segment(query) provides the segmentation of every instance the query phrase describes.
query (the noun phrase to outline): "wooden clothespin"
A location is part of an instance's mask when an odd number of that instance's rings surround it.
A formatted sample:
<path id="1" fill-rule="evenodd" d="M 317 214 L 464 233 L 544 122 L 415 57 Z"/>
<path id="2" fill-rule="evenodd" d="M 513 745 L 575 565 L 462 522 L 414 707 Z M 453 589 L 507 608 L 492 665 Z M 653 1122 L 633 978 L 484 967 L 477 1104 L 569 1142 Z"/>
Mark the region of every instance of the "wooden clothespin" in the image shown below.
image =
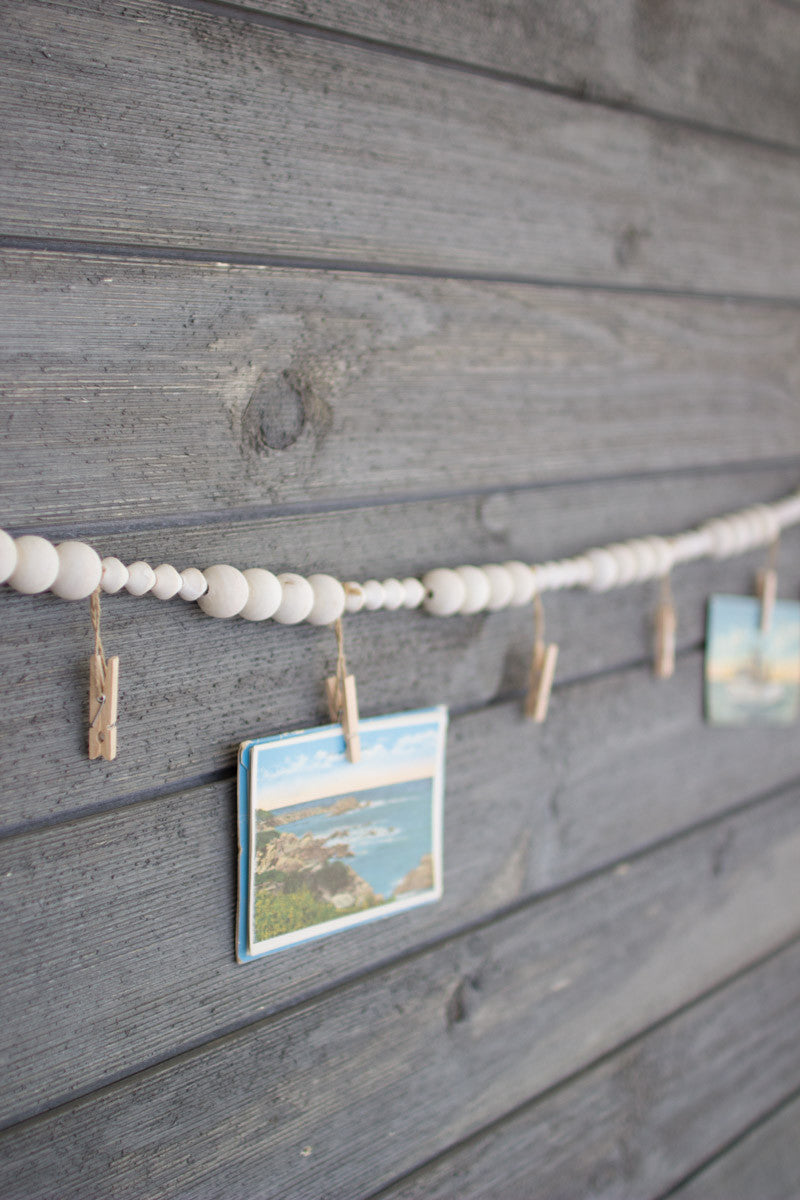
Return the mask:
<path id="1" fill-rule="evenodd" d="M 119 660 L 118 655 L 106 660 L 100 635 L 100 593 L 99 588 L 91 597 L 92 624 L 95 632 L 95 651 L 89 661 L 90 688 L 89 693 L 89 727 L 88 750 L 90 759 L 102 758 L 110 762 L 117 755 L 117 719 Z"/>
<path id="2" fill-rule="evenodd" d="M 671 589 L 669 572 L 661 578 L 661 593 L 654 619 L 654 675 L 660 679 L 668 679 L 674 675 L 675 667 L 677 621 Z"/>
<path id="3" fill-rule="evenodd" d="M 524 711 L 526 717 L 536 723 L 542 723 L 546 720 L 559 650 L 558 645 L 554 643 L 546 644 L 544 640 L 544 611 L 540 596 L 536 593 L 533 597 L 535 634 L 528 689 Z"/>
<path id="4" fill-rule="evenodd" d="M 347 757 L 350 762 L 357 763 L 361 755 L 359 727 L 359 718 L 355 678 L 352 674 L 347 674 L 344 650 L 342 623 L 339 617 L 334 626 L 338 649 L 336 674 L 326 679 L 326 695 L 331 721 L 341 722 L 345 740 Z"/>
<path id="5" fill-rule="evenodd" d="M 776 566 L 779 547 L 779 538 L 775 538 L 769 548 L 767 562 L 764 568 L 757 572 L 756 581 L 756 594 L 761 604 L 761 616 L 760 627 L 763 634 L 769 633 L 777 595 L 778 577 Z"/>

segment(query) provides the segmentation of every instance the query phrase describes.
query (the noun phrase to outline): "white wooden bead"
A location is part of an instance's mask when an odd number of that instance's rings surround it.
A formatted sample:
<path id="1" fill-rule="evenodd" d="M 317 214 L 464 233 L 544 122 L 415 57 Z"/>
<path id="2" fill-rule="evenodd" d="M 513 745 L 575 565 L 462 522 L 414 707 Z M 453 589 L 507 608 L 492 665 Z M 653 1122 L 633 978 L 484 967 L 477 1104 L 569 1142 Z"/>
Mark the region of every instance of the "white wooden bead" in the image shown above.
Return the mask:
<path id="1" fill-rule="evenodd" d="M 136 561 L 128 566 L 128 579 L 125 585 L 126 590 L 133 596 L 141 596 L 149 592 L 155 582 L 155 574 L 149 564 L 143 561 Z"/>
<path id="2" fill-rule="evenodd" d="M 272 619 L 282 624 L 296 624 L 305 620 L 311 611 L 314 603 L 314 592 L 308 580 L 294 573 L 282 573 L 277 576 L 282 588 L 281 602 Z"/>
<path id="3" fill-rule="evenodd" d="M 704 527 L 711 539 L 712 551 L 712 556 L 716 558 L 724 558 L 733 553 L 736 538 L 733 529 L 726 518 L 717 518 L 706 523 Z"/>
<path id="4" fill-rule="evenodd" d="M 635 559 L 636 567 L 634 582 L 642 582 L 653 578 L 656 572 L 657 560 L 654 550 L 645 539 L 631 539 L 626 544 Z"/>
<path id="5" fill-rule="evenodd" d="M 508 572 L 511 578 L 513 587 L 513 594 L 510 603 L 512 607 L 519 607 L 531 603 L 535 589 L 535 576 L 530 567 L 521 561 L 510 561 L 503 564 L 504 569 Z"/>
<path id="6" fill-rule="evenodd" d="M 87 598 L 98 588 L 102 574 L 102 565 L 99 557 L 92 547 L 79 541 L 67 540 L 56 547 L 59 563 L 58 573 L 51 587 L 51 591 L 62 599 L 71 600 L 78 600 Z"/>
<path id="7" fill-rule="evenodd" d="M 17 563 L 17 551 L 14 539 L 6 532 L 0 529 L 0 583 L 5 582 L 13 572 Z"/>
<path id="8" fill-rule="evenodd" d="M 181 572 L 182 585 L 178 597 L 188 602 L 197 601 L 208 589 L 208 583 L 201 570 L 194 567 L 190 567 Z"/>
<path id="9" fill-rule="evenodd" d="M 384 608 L 389 611 L 393 611 L 398 609 L 403 605 L 405 598 L 405 590 L 401 581 L 392 577 L 383 581 L 382 584 L 384 591 Z"/>
<path id="10" fill-rule="evenodd" d="M 758 527 L 759 533 L 759 545 L 769 545 L 779 535 L 779 526 L 772 509 L 765 505 L 757 505 L 751 510 Z"/>
<path id="11" fill-rule="evenodd" d="M 656 561 L 656 577 L 660 578 L 668 573 L 672 568 L 674 559 L 672 545 L 668 539 L 658 536 L 653 536 L 646 539 L 647 543 L 653 550 Z"/>
<path id="12" fill-rule="evenodd" d="M 433 615 L 444 616 L 452 615 L 459 611 L 466 598 L 465 584 L 455 570 L 444 568 L 436 568 L 423 575 L 422 582 L 427 594 L 424 603 L 425 610 Z"/>
<path id="13" fill-rule="evenodd" d="M 498 564 L 490 564 L 481 568 L 489 580 L 490 596 L 486 606 L 488 611 L 498 611 L 509 606 L 514 594 L 514 585 L 510 573 L 503 567 Z"/>
<path id="14" fill-rule="evenodd" d="M 248 586 L 248 600 L 237 615 L 249 621 L 261 621 L 272 617 L 279 607 L 283 595 L 281 584 L 274 574 L 262 568 L 249 568 L 242 572 Z"/>
<path id="15" fill-rule="evenodd" d="M 402 580 L 405 596 L 404 595 L 403 607 L 407 609 L 416 609 L 423 603 L 425 596 L 425 588 L 419 579 L 412 577 L 407 577 Z"/>
<path id="16" fill-rule="evenodd" d="M 249 589 L 247 581 L 241 571 L 228 564 L 216 564 L 202 571 L 208 585 L 206 593 L 197 600 L 198 605 L 207 615 L 221 619 L 229 619 L 241 612 L 249 597 Z"/>
<path id="17" fill-rule="evenodd" d="M 313 605 L 307 617 L 308 622 L 315 625 L 327 625 L 331 624 L 341 617 L 345 610 L 345 593 L 342 584 L 332 576 L 323 574 L 316 574 L 309 577 L 308 582 L 313 590 Z"/>
<path id="18" fill-rule="evenodd" d="M 349 581 L 344 584 L 345 598 L 345 611 L 352 614 L 360 612 L 364 607 L 366 598 L 364 590 L 360 583 L 353 581 Z"/>
<path id="19" fill-rule="evenodd" d="M 465 598 L 458 610 L 461 614 L 468 615 L 483 611 L 487 607 L 491 593 L 490 583 L 488 577 L 484 571 L 474 566 L 466 565 L 456 569 L 456 573 L 464 584 L 465 592 Z"/>
<path id="20" fill-rule="evenodd" d="M 129 576 L 128 569 L 117 557 L 109 556 L 101 560 L 101 569 L 102 567 L 100 586 L 105 594 L 117 594 L 127 583 Z"/>
<path id="21" fill-rule="evenodd" d="M 180 591 L 182 587 L 182 581 L 180 573 L 172 565 L 164 563 L 155 568 L 155 582 L 151 590 L 152 595 L 161 600 L 168 600 L 174 598 Z"/>
<path id="22" fill-rule="evenodd" d="M 587 555 L 592 567 L 592 580 L 590 586 L 592 590 L 600 592 L 608 590 L 616 586 L 618 577 L 618 570 L 616 562 L 612 554 L 606 549 L 599 548 L 589 551 Z"/>
<path id="23" fill-rule="evenodd" d="M 541 593 L 550 590 L 550 579 L 552 578 L 554 563 L 548 562 L 531 567 L 534 575 L 535 589 L 536 593 Z"/>
<path id="24" fill-rule="evenodd" d="M 618 572 L 617 586 L 625 586 L 633 581 L 636 577 L 638 566 L 638 562 L 636 554 L 629 546 L 623 543 L 616 543 L 607 547 L 608 552 L 614 557 Z"/>
<path id="25" fill-rule="evenodd" d="M 383 606 L 385 593 L 382 584 L 378 581 L 373 579 L 367 581 L 363 584 L 364 600 L 364 606 L 366 610 L 371 611 L 379 610 Z"/>
<path id="26" fill-rule="evenodd" d="M 572 559 L 574 567 L 576 585 L 585 587 L 589 586 L 593 577 L 593 569 L 590 561 L 584 554 Z"/>
<path id="27" fill-rule="evenodd" d="M 35 594 L 47 590 L 55 580 L 59 569 L 59 559 L 55 547 L 47 540 L 35 535 L 23 535 L 15 540 L 17 555 L 16 566 L 7 580 L 11 587 L 22 594 Z"/>

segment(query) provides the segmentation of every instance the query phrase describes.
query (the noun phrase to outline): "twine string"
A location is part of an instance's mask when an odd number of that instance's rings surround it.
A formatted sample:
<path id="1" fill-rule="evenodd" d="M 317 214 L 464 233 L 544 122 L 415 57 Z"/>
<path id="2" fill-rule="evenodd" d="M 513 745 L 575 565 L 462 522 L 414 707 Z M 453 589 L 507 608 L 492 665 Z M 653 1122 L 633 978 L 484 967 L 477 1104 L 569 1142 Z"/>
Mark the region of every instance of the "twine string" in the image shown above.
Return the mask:
<path id="1" fill-rule="evenodd" d="M 89 729 L 93 728 L 97 722 L 106 703 L 104 684 L 107 667 L 107 662 L 103 647 L 100 629 L 101 615 L 100 589 L 99 586 L 90 598 L 90 605 L 91 621 L 95 639 L 95 648 L 92 669 L 95 673 L 95 683 L 98 701 L 98 708 L 90 722 Z"/>
<path id="2" fill-rule="evenodd" d="M 338 694 L 337 701 L 340 709 L 343 701 L 344 693 L 344 686 L 347 673 L 346 661 L 344 645 L 343 627 L 341 618 L 337 618 L 334 624 L 334 629 L 337 645 L 337 663 L 336 667 L 337 689 Z"/>

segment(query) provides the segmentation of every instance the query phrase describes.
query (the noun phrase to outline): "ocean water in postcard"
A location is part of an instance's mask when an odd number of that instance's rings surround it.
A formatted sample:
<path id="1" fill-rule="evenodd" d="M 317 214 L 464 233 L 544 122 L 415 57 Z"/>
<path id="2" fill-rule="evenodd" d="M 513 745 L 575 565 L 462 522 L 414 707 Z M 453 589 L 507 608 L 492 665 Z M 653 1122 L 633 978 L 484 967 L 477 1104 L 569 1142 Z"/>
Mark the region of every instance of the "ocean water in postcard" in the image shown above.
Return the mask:
<path id="1" fill-rule="evenodd" d="M 761 602 L 755 597 L 718 595 L 709 600 L 706 648 L 706 717 L 711 724 L 722 726 L 733 726 L 751 724 L 790 724 L 797 719 L 800 706 L 800 604 L 793 601 L 779 601 L 775 604 L 768 631 L 761 631 Z"/>
<path id="2" fill-rule="evenodd" d="M 442 891 L 442 804 L 447 710 L 441 707 L 365 720 L 360 723 L 361 760 L 354 764 L 347 760 L 341 727 L 332 725 L 242 744 L 239 758 L 239 902 L 237 956 L 241 961 L 439 899 Z"/>

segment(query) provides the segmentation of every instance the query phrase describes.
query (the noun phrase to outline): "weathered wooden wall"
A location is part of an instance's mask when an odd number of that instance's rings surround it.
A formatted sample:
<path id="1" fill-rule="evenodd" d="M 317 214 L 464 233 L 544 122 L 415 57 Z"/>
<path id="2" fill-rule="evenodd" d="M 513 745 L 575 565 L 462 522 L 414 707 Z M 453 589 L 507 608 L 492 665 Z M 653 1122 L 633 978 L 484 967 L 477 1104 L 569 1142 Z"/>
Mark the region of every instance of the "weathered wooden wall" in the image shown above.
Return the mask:
<path id="1" fill-rule="evenodd" d="M 2 524 L 13 531 L 82 536 L 123 558 L 329 570 L 344 577 L 414 573 L 431 564 L 548 557 L 639 532 L 672 531 L 736 506 L 779 496 L 800 478 L 800 7 L 785 0 L 385 0 L 177 0 L 9 0 L 1 33 Z M 242 737 L 316 724 L 335 645 L 329 631 L 210 621 L 192 606 L 120 597 L 104 605 L 104 641 L 123 659 L 119 759 L 89 764 L 84 753 L 88 606 L 3 592 L 3 790 L 0 865 L 4 958 L 0 1192 L 11 1198 L 182 1197 L 206 1200 L 605 1196 L 783 1200 L 800 1189 L 797 1129 L 800 1088 L 800 745 L 795 731 L 712 732 L 700 716 L 704 603 L 710 591 L 749 589 L 760 556 L 676 572 L 680 654 L 675 679 L 657 684 L 648 671 L 653 587 L 548 600 L 548 624 L 563 647 L 549 723 L 532 729 L 519 716 L 532 629 L 524 611 L 441 621 L 401 612 L 353 619 L 347 642 L 365 714 L 449 702 L 444 899 L 437 905 L 240 967 L 233 962 L 235 746 Z M 800 588 L 800 534 L 784 539 L 782 588 Z"/>

